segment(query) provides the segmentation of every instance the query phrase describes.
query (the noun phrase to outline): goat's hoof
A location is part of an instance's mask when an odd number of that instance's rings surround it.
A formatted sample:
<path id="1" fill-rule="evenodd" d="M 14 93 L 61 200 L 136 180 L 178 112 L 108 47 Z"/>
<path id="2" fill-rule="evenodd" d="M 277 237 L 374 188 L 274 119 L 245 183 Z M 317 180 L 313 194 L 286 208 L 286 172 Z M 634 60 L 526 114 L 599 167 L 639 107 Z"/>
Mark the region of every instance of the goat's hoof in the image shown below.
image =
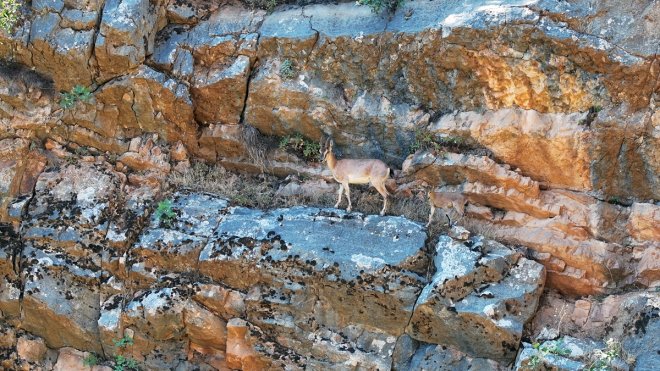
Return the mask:
<path id="1" fill-rule="evenodd" d="M 347 208 L 346 211 L 350 213 L 352 209 L 351 208 Z"/>

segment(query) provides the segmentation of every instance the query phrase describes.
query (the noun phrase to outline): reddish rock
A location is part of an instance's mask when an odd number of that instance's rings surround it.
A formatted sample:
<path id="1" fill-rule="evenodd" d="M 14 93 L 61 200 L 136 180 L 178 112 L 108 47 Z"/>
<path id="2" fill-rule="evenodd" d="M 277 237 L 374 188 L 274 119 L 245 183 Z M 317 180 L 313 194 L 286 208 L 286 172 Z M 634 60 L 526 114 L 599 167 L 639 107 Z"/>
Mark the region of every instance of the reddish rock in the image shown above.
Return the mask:
<path id="1" fill-rule="evenodd" d="M 639 241 L 651 241 L 660 242 L 660 206 L 649 203 L 634 203 L 631 208 L 630 216 L 629 218 L 627 227 L 628 231 L 633 238 Z"/>
<path id="2" fill-rule="evenodd" d="M 43 339 L 39 338 L 34 339 L 26 336 L 22 336 L 18 338 L 16 346 L 16 350 L 20 358 L 29 362 L 39 363 L 43 360 L 46 354 L 47 350 L 46 344 Z"/>

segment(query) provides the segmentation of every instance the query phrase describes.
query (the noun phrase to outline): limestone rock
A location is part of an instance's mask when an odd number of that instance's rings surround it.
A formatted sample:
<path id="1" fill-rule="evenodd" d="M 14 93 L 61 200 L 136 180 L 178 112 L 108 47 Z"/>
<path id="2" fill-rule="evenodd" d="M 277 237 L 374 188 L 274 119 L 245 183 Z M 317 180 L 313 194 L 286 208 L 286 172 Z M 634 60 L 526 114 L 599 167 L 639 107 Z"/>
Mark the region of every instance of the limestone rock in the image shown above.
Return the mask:
<path id="1" fill-rule="evenodd" d="M 660 242 L 660 206 L 648 203 L 636 203 L 632 205 L 627 227 L 631 237 L 639 241 L 651 241 Z"/>
<path id="2" fill-rule="evenodd" d="M 273 345 L 266 340 L 262 331 L 257 327 L 239 318 L 234 318 L 229 321 L 227 325 L 228 334 L 227 345 L 227 365 L 231 368 L 251 370 L 283 368 L 286 364 L 286 368 L 295 370 L 304 368 L 305 362 L 303 358 L 296 354 Z"/>
<path id="3" fill-rule="evenodd" d="M 655 300 L 650 302 L 643 312 L 640 313 L 636 319 L 634 329 L 630 329 L 630 335 L 622 341 L 622 345 L 626 351 L 635 359 L 635 370 L 652 370 L 660 360 L 660 356 L 657 351 L 658 336 L 660 328 L 658 299 L 658 295 L 655 295 Z"/>
<path id="4" fill-rule="evenodd" d="M 104 6 L 98 35 L 94 44 L 95 55 L 100 71 L 99 82 L 105 82 L 117 76 L 125 74 L 135 69 L 143 63 L 146 55 L 151 54 L 153 50 L 155 36 L 157 31 L 164 26 L 164 9 L 161 2 L 152 3 L 145 0 L 109 0 Z"/>
<path id="5" fill-rule="evenodd" d="M 100 345 L 97 332 L 97 320 L 99 313 L 99 286 L 100 273 L 98 272 L 100 261 L 92 258 L 78 258 L 73 262 L 70 255 L 65 259 L 61 253 L 33 247 L 29 244 L 23 252 L 26 262 L 26 280 L 24 290 L 22 328 L 44 338 L 47 344 L 52 347 L 70 346 L 100 353 Z"/>
<path id="6" fill-rule="evenodd" d="M 100 352 L 100 345 L 96 328 L 99 314 L 99 288 L 101 256 L 108 216 L 116 195 L 118 180 L 112 172 L 100 165 L 84 163 L 77 166 L 71 165 L 58 172 L 43 172 L 39 178 L 35 190 L 36 195 L 29 208 L 23 226 L 25 247 L 21 253 L 25 274 L 23 305 L 24 317 L 21 327 L 43 337 L 50 347 L 70 346 L 80 349 Z"/>
<path id="7" fill-rule="evenodd" d="M 154 279 L 159 276 L 159 272 L 190 272 L 196 270 L 200 252 L 206 245 L 208 238 L 212 236 L 219 223 L 224 219 L 222 215 L 227 206 L 227 201 L 219 198 L 208 195 L 182 192 L 175 194 L 170 202 L 170 207 L 161 207 L 167 209 L 160 212 L 156 211 L 151 218 L 149 226 L 131 249 L 132 271 L 146 273 L 147 280 Z M 166 214 L 168 211 L 176 215 L 170 219 Z M 209 206 L 213 212 L 209 212 Z"/>
<path id="8" fill-rule="evenodd" d="M 71 90 L 75 85 L 90 86 L 92 82 L 94 70 L 91 64 L 92 53 L 94 48 L 94 30 L 79 30 L 68 28 L 66 22 L 62 22 L 62 17 L 59 13 L 47 12 L 36 16 L 31 25 L 29 49 L 33 56 L 32 62 L 39 71 L 52 77 L 58 90 L 65 91 Z"/>
<path id="9" fill-rule="evenodd" d="M 101 133 L 111 133 L 115 136 L 129 138 L 140 136 L 144 133 L 157 133 L 168 142 L 176 142 L 180 140 L 190 149 L 196 148 L 196 126 L 193 122 L 193 112 L 192 103 L 187 87 L 182 83 L 172 79 L 161 73 L 148 67 L 141 66 L 132 74 L 121 77 L 106 84 L 95 94 L 97 101 L 102 104 L 94 121 L 94 126 L 88 129 Z"/>
<path id="10" fill-rule="evenodd" d="M 419 225 L 398 217 L 380 217 L 349 214 L 337 210 L 297 207 L 289 209 L 280 209 L 264 212 L 240 208 L 230 209 L 209 243 L 200 254 L 200 272 L 237 289 L 245 289 L 261 282 L 280 281 L 278 271 L 285 269 L 294 275 L 278 284 L 285 284 L 294 294 L 305 295 L 304 285 L 316 287 L 320 284 L 317 295 L 321 296 L 337 310 L 348 310 L 355 307 L 355 300 L 361 300 L 363 309 L 349 321 L 360 321 L 395 334 L 400 334 L 419 289 L 425 280 L 419 276 L 423 270 L 425 257 L 421 252 L 425 237 Z M 256 270 L 250 267 L 256 262 L 271 268 Z M 376 245 L 383 247 L 375 254 L 370 247 Z M 388 307 L 388 311 L 374 310 L 382 305 Z M 343 299 L 347 290 L 351 292 L 350 300 Z M 339 321 L 336 325 L 345 326 L 351 322 Z M 401 272 L 392 270 L 391 266 L 400 267 Z M 288 265 L 296 266 L 293 271 Z"/>
<path id="11" fill-rule="evenodd" d="M 204 123 L 216 122 L 226 124 L 238 124 L 241 118 L 247 92 L 248 77 L 250 72 L 250 62 L 249 57 L 240 55 L 227 67 L 214 68 L 212 67 L 207 70 L 198 71 L 195 75 L 193 81 L 192 93 L 195 104 L 195 116 L 198 121 Z M 217 101 L 223 102 L 220 106 Z"/>
<path id="12" fill-rule="evenodd" d="M 426 342 L 453 346 L 475 357 L 509 362 L 515 357 L 523 326 L 535 312 L 545 279 L 544 267 L 539 264 L 521 257 L 499 243 L 476 237 L 462 243 L 447 236 L 441 236 L 436 249 L 435 265 L 436 271 L 431 283 L 425 287 L 416 304 L 407 332 L 413 338 Z"/>
<path id="13" fill-rule="evenodd" d="M 400 369 L 421 370 L 440 370 L 444 371 L 473 369 L 498 371 L 507 369 L 494 361 L 481 358 L 474 358 L 461 352 L 454 348 L 432 344 L 426 344 L 419 347 L 407 364 Z"/>
<path id="14" fill-rule="evenodd" d="M 43 360 L 46 354 L 47 348 L 45 342 L 40 338 L 32 339 L 26 336 L 22 336 L 18 338 L 16 346 L 17 352 L 20 358 L 29 362 L 37 363 Z"/>

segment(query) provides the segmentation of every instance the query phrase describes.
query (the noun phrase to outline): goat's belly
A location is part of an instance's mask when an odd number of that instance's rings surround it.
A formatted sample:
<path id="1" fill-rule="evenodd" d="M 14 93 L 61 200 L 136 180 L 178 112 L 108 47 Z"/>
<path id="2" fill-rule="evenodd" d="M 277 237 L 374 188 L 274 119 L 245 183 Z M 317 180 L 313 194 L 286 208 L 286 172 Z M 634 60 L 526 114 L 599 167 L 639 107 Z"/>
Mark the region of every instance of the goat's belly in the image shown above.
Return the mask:
<path id="1" fill-rule="evenodd" d="M 367 176 L 365 177 L 349 177 L 349 183 L 356 184 L 366 184 L 370 182 L 370 178 Z"/>

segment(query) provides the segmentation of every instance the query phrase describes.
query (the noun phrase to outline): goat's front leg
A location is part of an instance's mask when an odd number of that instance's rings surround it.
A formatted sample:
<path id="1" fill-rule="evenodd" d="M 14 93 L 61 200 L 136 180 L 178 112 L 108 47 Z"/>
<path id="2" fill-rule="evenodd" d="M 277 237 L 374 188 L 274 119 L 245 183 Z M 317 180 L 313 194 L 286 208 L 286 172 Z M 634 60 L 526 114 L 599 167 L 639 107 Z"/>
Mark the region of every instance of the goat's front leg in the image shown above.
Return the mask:
<path id="1" fill-rule="evenodd" d="M 344 186 L 341 182 L 339 187 L 338 194 L 338 199 L 334 207 L 336 208 L 340 205 L 342 197 L 344 190 Z M 350 198 L 349 201 L 350 203 Z"/>
<path id="2" fill-rule="evenodd" d="M 435 207 L 433 203 L 431 201 L 430 204 L 431 208 L 430 212 L 428 222 L 426 225 L 427 229 L 429 227 L 432 221 L 432 218 L 435 212 Z"/>
<path id="3" fill-rule="evenodd" d="M 344 187 L 345 192 L 348 202 L 347 212 L 351 212 L 352 208 L 351 200 L 350 196 L 350 192 L 349 183 L 346 183 L 343 185 Z"/>

